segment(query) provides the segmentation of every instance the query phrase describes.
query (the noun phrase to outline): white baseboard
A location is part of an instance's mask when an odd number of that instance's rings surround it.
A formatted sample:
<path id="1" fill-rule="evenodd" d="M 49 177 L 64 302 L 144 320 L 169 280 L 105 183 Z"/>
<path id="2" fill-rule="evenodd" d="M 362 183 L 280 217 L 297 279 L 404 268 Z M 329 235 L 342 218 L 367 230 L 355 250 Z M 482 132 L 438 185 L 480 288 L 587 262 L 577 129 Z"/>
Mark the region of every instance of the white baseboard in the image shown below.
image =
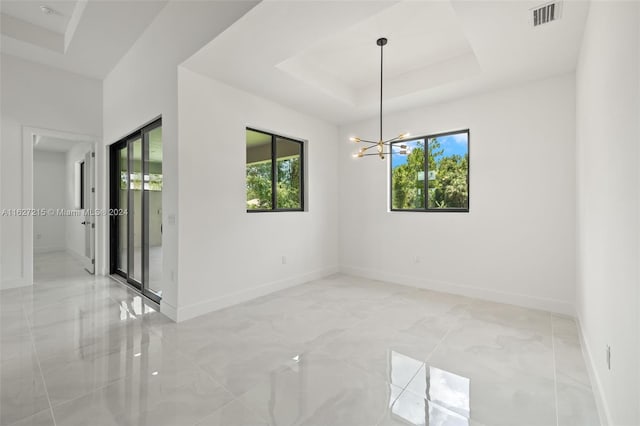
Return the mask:
<path id="1" fill-rule="evenodd" d="M 594 397 L 596 404 L 600 422 L 602 426 L 614 425 L 611 420 L 610 411 L 602 392 L 603 387 L 599 376 L 595 367 L 595 361 L 592 355 L 593 351 L 591 350 L 582 327 L 582 322 L 579 313 L 576 317 L 580 341 L 584 359 L 585 359 Z"/>
<path id="2" fill-rule="evenodd" d="M 178 308 L 176 314 L 177 322 L 185 321 L 198 316 L 232 306 L 263 296 L 314 280 L 319 279 L 336 273 L 340 270 L 338 266 L 333 266 L 311 272 L 282 280 L 262 284 L 252 288 L 187 306 Z M 172 317 L 167 312 L 167 316 Z"/>
<path id="3" fill-rule="evenodd" d="M 177 322 L 178 316 L 178 312 L 175 306 L 172 305 L 164 301 L 161 301 L 160 306 L 160 312 L 167 317 L 175 322 Z"/>
<path id="4" fill-rule="evenodd" d="M 491 289 L 474 287 L 448 282 L 424 279 L 356 267 L 347 266 L 343 266 L 340 271 L 346 274 L 420 288 L 449 293 L 491 301 L 501 303 L 510 304 L 535 309 L 553 312 L 574 317 L 575 315 L 575 308 L 572 303 L 564 301 L 506 292 Z"/>

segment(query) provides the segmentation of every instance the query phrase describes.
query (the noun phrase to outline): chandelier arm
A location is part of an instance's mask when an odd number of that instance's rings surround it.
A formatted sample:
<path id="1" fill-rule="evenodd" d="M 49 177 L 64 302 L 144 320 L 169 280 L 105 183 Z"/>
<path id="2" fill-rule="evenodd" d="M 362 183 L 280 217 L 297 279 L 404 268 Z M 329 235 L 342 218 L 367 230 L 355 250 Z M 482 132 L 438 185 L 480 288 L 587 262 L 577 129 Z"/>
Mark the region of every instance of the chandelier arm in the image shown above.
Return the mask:
<path id="1" fill-rule="evenodd" d="M 377 146 L 378 145 L 372 145 L 362 148 L 361 149 L 362 152 L 366 151 Z"/>
<path id="2" fill-rule="evenodd" d="M 382 155 L 387 156 L 385 155 L 390 155 L 390 153 L 386 152 L 386 153 L 384 152 L 382 153 L 376 153 L 364 154 L 361 156 L 378 156 L 382 154 Z"/>
<path id="3" fill-rule="evenodd" d="M 358 143 L 361 142 L 372 144 L 377 144 L 380 142 L 367 140 L 361 139 L 358 141 Z"/>
<path id="4" fill-rule="evenodd" d="M 395 137 L 391 139 L 384 141 L 383 144 L 389 144 L 393 142 L 399 141 L 404 139 L 401 134 L 400 136 Z"/>

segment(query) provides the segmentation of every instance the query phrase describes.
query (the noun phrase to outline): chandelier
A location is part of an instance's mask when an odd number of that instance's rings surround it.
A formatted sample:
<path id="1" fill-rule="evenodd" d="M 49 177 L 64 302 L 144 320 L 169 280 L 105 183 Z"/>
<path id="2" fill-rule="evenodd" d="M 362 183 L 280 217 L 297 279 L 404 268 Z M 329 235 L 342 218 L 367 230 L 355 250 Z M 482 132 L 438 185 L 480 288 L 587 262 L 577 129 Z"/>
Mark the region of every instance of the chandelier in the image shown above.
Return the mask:
<path id="1" fill-rule="evenodd" d="M 383 131 L 383 119 L 382 115 L 383 99 L 383 49 L 388 41 L 386 38 L 380 38 L 375 42 L 380 48 L 380 97 L 379 120 L 379 137 L 378 141 L 369 140 L 356 137 L 351 137 L 350 140 L 358 144 L 363 143 L 368 145 L 360 148 L 357 153 L 353 154 L 353 157 L 357 158 L 374 155 L 384 159 L 386 154 L 391 154 L 392 149 L 391 144 L 398 141 L 403 140 L 411 135 L 408 133 L 404 133 L 394 138 L 385 141 L 382 137 Z M 408 154 L 406 145 L 400 145 L 400 149 L 397 153 L 404 155 Z M 374 152 L 366 152 L 370 150 L 374 150 Z M 384 152 L 386 148 L 388 151 Z"/>

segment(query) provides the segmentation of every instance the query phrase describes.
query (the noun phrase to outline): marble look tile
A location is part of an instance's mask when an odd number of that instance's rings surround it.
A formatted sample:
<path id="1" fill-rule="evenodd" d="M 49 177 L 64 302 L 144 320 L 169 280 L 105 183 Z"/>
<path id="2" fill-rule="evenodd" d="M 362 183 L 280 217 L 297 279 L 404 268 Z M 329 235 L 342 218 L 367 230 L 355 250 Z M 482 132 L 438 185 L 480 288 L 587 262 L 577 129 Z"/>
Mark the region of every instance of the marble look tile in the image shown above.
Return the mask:
<path id="1" fill-rule="evenodd" d="M 8 425 L 31 416 L 49 408 L 49 404 L 46 393 L 45 385 L 40 371 L 35 353 L 33 352 L 27 356 L 9 359 L 0 363 L 0 425 Z"/>
<path id="2" fill-rule="evenodd" d="M 251 338 L 244 336 L 213 336 L 209 338 L 210 344 L 201 349 L 192 359 L 204 370 L 233 393 L 239 395 L 271 375 L 274 371 L 283 366 L 292 364 L 298 353 L 293 347 L 286 344 L 275 335 L 271 335 L 267 333 Z"/>
<path id="3" fill-rule="evenodd" d="M 420 337 L 388 327 L 371 328 L 367 323 L 362 323 L 320 346 L 310 353 L 319 353 L 344 362 L 367 371 L 392 384 L 404 388 L 422 366 L 429 355 L 435 348 L 447 331 L 442 329 L 431 337 Z"/>
<path id="4" fill-rule="evenodd" d="M 106 425 L 159 426 L 192 425 L 210 415 L 233 399 L 232 395 L 210 379 L 194 370 L 188 371 L 180 370 L 179 365 L 175 370 L 165 369 L 155 370 L 151 368 L 142 367 L 140 373 L 126 378 L 74 400 L 54 407 L 54 414 L 57 426 L 83 425 L 101 426 Z"/>
<path id="5" fill-rule="evenodd" d="M 74 399 L 125 377 L 137 374 L 143 375 L 143 368 L 156 370 L 176 368 L 173 365 L 184 362 L 190 365 L 186 359 L 181 359 L 174 350 L 164 346 L 160 338 L 154 336 L 138 345 L 132 345 L 104 355 L 98 353 L 86 352 L 81 349 L 68 354 L 47 359 L 42 362 L 41 366 L 51 403 L 55 405 Z"/>
<path id="6" fill-rule="evenodd" d="M 169 425 L 173 426 L 388 425 L 556 425 L 579 425 L 597 424 L 598 420 L 575 320 L 559 315 L 338 274 L 275 293 L 178 324 L 172 323 L 135 293 L 107 278 L 88 276 L 74 260 L 60 253 L 37 257 L 36 284 L 28 288 L 0 291 L 0 426 L 41 426 L 56 425 Z"/>
<path id="7" fill-rule="evenodd" d="M 579 334 L 576 322 L 574 318 L 552 314 L 552 321 L 553 333 L 554 337 L 575 342 L 579 342 Z"/>
<path id="8" fill-rule="evenodd" d="M 397 286 L 389 283 L 387 288 L 380 282 L 371 281 L 368 286 L 364 282 L 357 285 L 329 285 L 321 287 L 300 296 L 294 298 L 298 300 L 307 300 L 311 299 L 315 302 L 317 306 L 332 310 L 336 310 L 349 313 L 360 318 L 365 318 L 378 312 L 384 310 L 385 302 L 395 294 L 401 293 L 407 291 L 407 287 Z M 348 281 L 358 283 L 357 279 Z"/>
<path id="9" fill-rule="evenodd" d="M 583 359 L 582 349 L 579 339 L 576 325 L 574 321 L 570 319 L 562 319 L 554 317 L 553 339 L 555 354 L 555 360 L 556 372 L 564 377 L 566 381 L 570 380 L 572 384 L 590 388 L 590 381 L 585 362 L 576 362 Z"/>
<path id="10" fill-rule="evenodd" d="M 294 425 L 334 425 L 367 426 L 374 425 L 380 420 L 402 389 L 389 384 L 375 376 L 362 370 L 351 367 L 341 361 L 322 356 L 301 355 L 295 366 L 282 368 L 243 395 L 239 399 L 275 425 L 283 426 Z"/>
<path id="11" fill-rule="evenodd" d="M 583 359 L 582 350 L 579 343 L 570 340 L 554 338 L 555 360 L 557 374 L 561 374 L 570 379 L 576 384 L 588 387 L 590 386 L 590 381 L 587 369 L 584 362 L 576 362 Z"/>
<path id="12" fill-rule="evenodd" d="M 10 311 L 21 310 L 20 306 L 23 300 L 23 288 L 14 288 L 0 291 L 0 313 Z"/>
<path id="13" fill-rule="evenodd" d="M 198 422 L 196 426 L 270 426 L 269 422 L 259 417 L 243 404 L 237 400 L 236 400 L 219 409 L 213 414 Z"/>
<path id="14" fill-rule="evenodd" d="M 355 316 L 348 313 L 314 306 L 310 306 L 302 311 L 289 313 L 285 310 L 279 314 L 262 320 L 262 323 L 269 326 L 275 333 L 280 335 L 287 342 L 296 347 L 299 352 L 314 348 L 346 331 L 361 321 Z"/>
<path id="15" fill-rule="evenodd" d="M 20 310 L 3 310 L 0 314 L 0 361 L 5 361 L 13 358 L 29 356 L 33 350 L 30 329 L 24 313 L 21 308 Z"/>
<path id="16" fill-rule="evenodd" d="M 51 411 L 52 410 L 48 408 L 39 413 L 32 416 L 26 418 L 10 425 L 11 426 L 55 426 L 54 420 Z"/>
<path id="17" fill-rule="evenodd" d="M 559 375 L 557 384 L 558 404 L 558 426 L 600 426 L 599 418 L 593 393 L 591 387 L 574 384 L 571 379 Z"/>
<path id="18" fill-rule="evenodd" d="M 433 365 L 441 364 L 445 367 L 450 366 L 455 367 L 465 376 L 475 375 L 493 378 L 502 378 L 507 379 L 515 375 L 523 374 L 553 380 L 555 375 L 554 368 L 554 358 L 551 333 L 542 334 L 530 329 L 503 325 L 476 320 L 461 320 L 452 329 L 428 361 Z"/>
<path id="19" fill-rule="evenodd" d="M 523 329 L 545 335 L 550 334 L 551 330 L 551 314 L 547 312 L 536 310 L 505 304 L 481 300 L 477 300 L 469 306 L 468 310 L 469 318 L 506 327 Z"/>
<path id="20" fill-rule="evenodd" d="M 462 426 L 479 425 L 473 422 L 469 418 L 447 409 L 422 397 L 404 390 L 394 402 L 383 418 L 378 424 L 378 426 L 404 426 L 408 425 L 423 426 Z"/>
<path id="21" fill-rule="evenodd" d="M 424 333 L 431 334 L 431 328 L 439 322 L 438 329 L 451 327 L 457 320 L 465 315 L 470 301 L 461 297 L 425 290 L 414 290 L 400 293 L 384 301 L 384 306 L 381 310 L 384 315 L 370 315 L 365 321 L 372 325 L 392 327 L 419 335 Z"/>
<path id="22" fill-rule="evenodd" d="M 499 375 L 492 377 L 477 369 L 464 368 L 455 361 L 448 364 L 441 362 L 433 362 L 418 372 L 405 390 L 443 409 L 439 411 L 454 413 L 453 418 L 465 417 L 476 423 L 491 425 L 514 425 L 541 426 L 555 424 L 556 419 L 555 396 L 555 384 L 554 380 L 520 372 L 506 371 Z M 432 376 L 435 369 L 460 378 L 467 388 L 462 392 L 452 392 L 450 384 L 443 386 L 444 381 L 440 378 L 435 382 Z M 466 394 L 466 406 L 460 403 Z M 447 396 L 438 398 L 438 394 Z M 453 388 L 459 390 L 464 387 Z"/>

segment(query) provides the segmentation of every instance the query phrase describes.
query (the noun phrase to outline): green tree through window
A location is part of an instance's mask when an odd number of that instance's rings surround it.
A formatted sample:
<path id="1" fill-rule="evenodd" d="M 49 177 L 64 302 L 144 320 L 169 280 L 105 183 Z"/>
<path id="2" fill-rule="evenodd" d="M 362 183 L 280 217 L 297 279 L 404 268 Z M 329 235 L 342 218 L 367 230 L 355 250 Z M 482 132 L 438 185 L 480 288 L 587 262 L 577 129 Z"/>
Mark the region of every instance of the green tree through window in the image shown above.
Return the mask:
<path id="1" fill-rule="evenodd" d="M 391 164 L 391 206 L 393 210 L 444 211 L 468 211 L 469 197 L 468 173 L 469 169 L 469 131 L 463 131 L 423 137 L 395 143 L 392 147 Z M 400 145 L 406 145 L 408 154 L 399 154 Z"/>
<path id="2" fill-rule="evenodd" d="M 303 210 L 303 142 L 294 140 L 263 132 L 247 129 L 246 186 L 246 211 Z"/>

